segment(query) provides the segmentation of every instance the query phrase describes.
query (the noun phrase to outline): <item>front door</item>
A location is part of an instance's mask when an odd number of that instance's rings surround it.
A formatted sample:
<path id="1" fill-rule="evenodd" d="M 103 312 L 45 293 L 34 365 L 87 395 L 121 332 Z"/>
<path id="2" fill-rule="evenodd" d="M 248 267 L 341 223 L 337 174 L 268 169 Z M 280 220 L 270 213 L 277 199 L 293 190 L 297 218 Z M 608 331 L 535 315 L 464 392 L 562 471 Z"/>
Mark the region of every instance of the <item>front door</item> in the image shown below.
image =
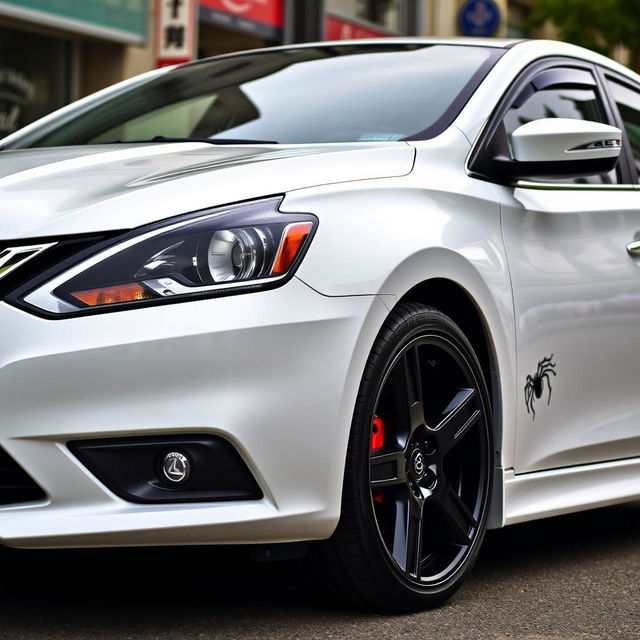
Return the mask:
<path id="1" fill-rule="evenodd" d="M 504 238 L 513 286 L 517 339 L 518 403 L 515 472 L 520 473 L 640 456 L 640 254 L 633 257 L 626 247 L 640 236 L 640 193 L 631 182 L 629 170 L 623 162 L 617 172 L 585 179 L 528 183 L 503 188 L 502 219 Z M 549 117 L 567 117 L 614 123 L 615 110 L 605 102 L 592 70 L 593 83 L 547 86 L 511 108 L 504 119 L 506 135 L 527 120 Z"/>

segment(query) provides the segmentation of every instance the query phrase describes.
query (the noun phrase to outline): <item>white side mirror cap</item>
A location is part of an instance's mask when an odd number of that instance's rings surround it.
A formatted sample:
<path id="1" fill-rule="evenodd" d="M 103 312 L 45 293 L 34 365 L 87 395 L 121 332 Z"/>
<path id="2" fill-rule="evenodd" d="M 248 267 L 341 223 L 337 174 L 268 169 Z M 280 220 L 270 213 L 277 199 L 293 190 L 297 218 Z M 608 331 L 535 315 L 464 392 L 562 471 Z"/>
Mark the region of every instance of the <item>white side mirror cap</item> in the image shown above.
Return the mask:
<path id="1" fill-rule="evenodd" d="M 620 154 L 622 146 L 622 133 L 619 128 L 596 122 L 563 118 L 548 118 L 531 121 L 517 128 L 511 136 L 512 158 L 520 162 L 546 162 L 553 161 L 598 160 L 608 158 L 617 158 Z"/>

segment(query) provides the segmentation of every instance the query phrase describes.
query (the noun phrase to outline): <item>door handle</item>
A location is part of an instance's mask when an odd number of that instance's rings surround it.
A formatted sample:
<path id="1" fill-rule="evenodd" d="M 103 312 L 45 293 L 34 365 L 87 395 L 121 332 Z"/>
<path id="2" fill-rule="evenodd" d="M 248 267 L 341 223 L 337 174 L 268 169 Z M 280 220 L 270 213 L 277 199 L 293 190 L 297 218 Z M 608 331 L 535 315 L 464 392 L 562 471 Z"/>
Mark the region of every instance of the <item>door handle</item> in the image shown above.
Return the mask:
<path id="1" fill-rule="evenodd" d="M 628 244 L 626 248 L 629 254 L 635 257 L 640 257 L 640 241 L 635 241 L 633 242 Z"/>

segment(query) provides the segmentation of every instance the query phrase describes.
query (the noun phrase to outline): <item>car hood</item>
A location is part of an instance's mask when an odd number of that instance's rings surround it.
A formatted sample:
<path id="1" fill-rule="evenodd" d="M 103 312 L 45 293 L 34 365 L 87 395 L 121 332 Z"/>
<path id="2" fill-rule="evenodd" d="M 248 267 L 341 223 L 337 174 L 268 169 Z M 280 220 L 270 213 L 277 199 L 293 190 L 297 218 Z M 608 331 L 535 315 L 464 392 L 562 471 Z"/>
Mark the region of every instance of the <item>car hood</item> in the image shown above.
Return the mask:
<path id="1" fill-rule="evenodd" d="M 405 175 L 412 170 L 415 150 L 403 142 L 309 145 L 234 145 L 216 146 L 205 143 L 187 142 L 66 147 L 42 149 L 12 150 L 0 152 L 0 239 L 39 237 L 132 228 L 150 222 L 193 211 L 312 186 L 357 180 Z"/>

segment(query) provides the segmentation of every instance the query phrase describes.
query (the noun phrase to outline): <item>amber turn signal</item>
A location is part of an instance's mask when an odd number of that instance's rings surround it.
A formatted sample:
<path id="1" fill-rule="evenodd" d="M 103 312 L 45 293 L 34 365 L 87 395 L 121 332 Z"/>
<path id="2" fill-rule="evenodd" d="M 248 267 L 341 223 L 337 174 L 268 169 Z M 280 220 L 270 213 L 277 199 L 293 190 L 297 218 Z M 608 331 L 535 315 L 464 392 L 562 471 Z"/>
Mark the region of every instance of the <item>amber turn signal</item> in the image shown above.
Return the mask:
<path id="1" fill-rule="evenodd" d="M 274 261 L 274 265 L 271 272 L 272 275 L 279 275 L 287 272 L 293 263 L 309 234 L 313 225 L 311 222 L 303 222 L 289 225 L 284 232 Z"/>
<path id="2" fill-rule="evenodd" d="M 90 307 L 148 299 L 152 297 L 142 285 L 134 283 L 101 288 L 71 293 L 72 296 Z"/>

